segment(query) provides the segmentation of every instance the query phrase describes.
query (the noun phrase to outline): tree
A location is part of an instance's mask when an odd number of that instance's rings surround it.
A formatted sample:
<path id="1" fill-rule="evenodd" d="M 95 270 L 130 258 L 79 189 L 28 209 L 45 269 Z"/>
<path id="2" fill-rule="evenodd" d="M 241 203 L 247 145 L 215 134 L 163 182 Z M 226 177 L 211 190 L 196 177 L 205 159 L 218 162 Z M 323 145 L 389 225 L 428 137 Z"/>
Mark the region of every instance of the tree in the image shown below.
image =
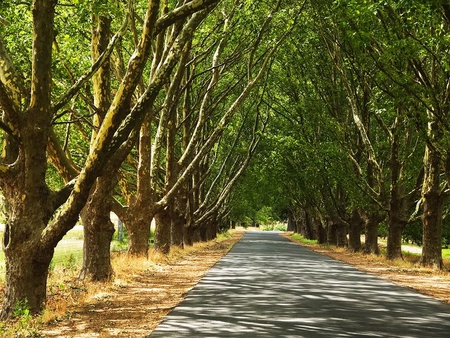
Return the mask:
<path id="1" fill-rule="evenodd" d="M 33 28 L 32 64 L 29 91 L 21 85 L 24 81 L 6 53 L 2 53 L 2 71 L 4 75 L 0 84 L 0 104 L 3 112 L 2 125 L 6 137 L 4 154 L 2 158 L 1 183 L 9 208 L 9 212 L 4 240 L 6 264 L 6 298 L 3 310 L 3 317 L 11 314 L 16 303 L 27 300 L 31 311 L 35 312 L 41 309 L 45 300 L 47 272 L 56 244 L 77 221 L 79 213 L 84 206 L 92 186 L 107 162 L 129 137 L 130 133 L 142 120 L 175 65 L 177 57 L 184 44 L 183 38 L 173 45 L 167 59 L 135 105 L 131 107 L 131 101 L 149 55 L 152 41 L 158 32 L 180 19 L 187 17 L 196 12 L 206 15 L 205 8 L 211 8 L 217 1 L 191 1 L 158 19 L 159 1 L 149 1 L 140 43 L 130 61 L 123 79 L 99 129 L 85 164 L 76 179 L 57 191 L 51 191 L 46 182 L 47 160 L 46 151 L 54 117 L 74 96 L 105 61 L 115 42 L 124 32 L 126 24 L 112 38 L 107 50 L 79 80 L 61 96 L 52 100 L 52 85 L 53 43 L 55 36 L 54 23 L 57 1 L 35 0 L 31 9 Z M 7 52 L 2 42 L 2 51 Z M 59 208 L 59 214 L 54 214 Z"/>

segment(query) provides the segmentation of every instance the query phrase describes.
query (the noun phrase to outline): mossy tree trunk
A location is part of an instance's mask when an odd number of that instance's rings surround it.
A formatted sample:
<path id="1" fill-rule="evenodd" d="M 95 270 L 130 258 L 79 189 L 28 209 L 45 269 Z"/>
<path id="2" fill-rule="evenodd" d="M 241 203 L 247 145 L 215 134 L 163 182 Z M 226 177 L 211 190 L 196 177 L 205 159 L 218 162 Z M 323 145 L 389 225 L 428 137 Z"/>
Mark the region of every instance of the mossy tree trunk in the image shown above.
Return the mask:
<path id="1" fill-rule="evenodd" d="M 424 181 L 422 187 L 423 213 L 422 219 L 423 225 L 423 246 L 420 264 L 424 266 L 430 266 L 437 269 L 443 269 L 442 250 L 442 225 L 444 196 L 441 192 L 440 181 L 440 176 L 441 170 L 440 165 L 441 157 L 437 150 L 427 144 L 424 159 L 424 166 L 425 170 Z"/>
<path id="2" fill-rule="evenodd" d="M 113 270 L 110 257 L 110 246 L 115 229 L 110 217 L 112 192 L 115 182 L 111 182 L 111 177 L 103 177 L 97 179 L 96 184 L 81 215 L 84 228 L 83 263 L 79 278 L 97 281 L 107 280 L 111 278 L 113 274 Z"/>
<path id="3" fill-rule="evenodd" d="M 113 271 L 110 259 L 110 244 L 114 231 L 114 226 L 110 219 L 110 215 L 112 200 L 112 192 L 117 181 L 115 177 L 116 172 L 112 172 L 108 167 L 108 175 L 98 178 L 85 207 L 80 214 L 84 228 L 83 263 L 79 278 L 93 280 L 107 280 L 113 275 Z M 94 104 L 96 108 L 96 113 L 93 119 L 93 128 L 92 141 L 97 137 L 97 131 L 103 120 L 110 105 L 110 64 L 109 57 L 93 77 Z M 110 18 L 93 15 L 92 19 L 93 23 L 92 30 L 91 52 L 93 63 L 106 50 L 110 36 L 111 19 Z"/>
<path id="4" fill-rule="evenodd" d="M 47 187 L 45 179 L 47 167 L 46 146 L 50 131 L 50 124 L 53 112 L 51 105 L 51 81 L 52 43 L 54 36 L 53 24 L 56 4 L 56 0 L 35 0 L 32 7 L 33 25 L 33 43 L 31 97 L 29 108 L 24 112 L 20 111 L 22 104 L 21 99 L 15 95 L 21 92 L 12 81 L 15 75 L 13 69 L 8 69 L 2 64 L 4 75 L 10 82 L 0 82 L 0 105 L 3 111 L 3 117 L 10 129 L 7 147 L 4 152 L 10 156 L 1 156 L 5 167 L 2 166 L 0 184 L 8 205 L 9 212 L 4 237 L 4 248 L 6 269 L 5 280 L 5 298 L 1 316 L 5 318 L 11 315 L 16 305 L 26 303 L 32 313 L 41 311 L 46 298 L 46 288 L 48 269 L 56 244 L 42 242 L 42 234 L 58 205 L 55 194 Z M 7 157 L 17 155 L 13 162 Z"/>

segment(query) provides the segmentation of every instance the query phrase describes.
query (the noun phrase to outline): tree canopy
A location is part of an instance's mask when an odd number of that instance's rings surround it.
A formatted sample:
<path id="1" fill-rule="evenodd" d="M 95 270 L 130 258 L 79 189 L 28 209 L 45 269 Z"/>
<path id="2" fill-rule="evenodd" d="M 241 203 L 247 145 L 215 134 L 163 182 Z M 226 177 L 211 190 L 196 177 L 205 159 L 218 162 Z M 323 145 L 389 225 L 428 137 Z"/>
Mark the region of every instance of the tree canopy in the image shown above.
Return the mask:
<path id="1" fill-rule="evenodd" d="M 171 247 L 214 238 L 218 231 L 236 222 L 255 224 L 277 220 L 288 221 L 291 230 L 357 251 L 378 253 L 377 237 L 380 223 L 388 228 L 387 256 L 391 259 L 401 257 L 402 236 L 424 244 L 421 264 L 442 268 L 441 243 L 446 239 L 450 171 L 448 114 L 450 97 L 449 48 L 450 6 L 442 1 L 367 1 L 345 0 L 308 2 L 219 0 L 79 1 L 36 0 L 0 2 L 0 141 L 3 147 L 0 165 L 0 187 L 4 200 L 6 227 L 3 242 L 6 259 L 6 299 L 2 316 L 9 316 L 16 302 L 27 299 L 32 311 L 40 311 L 45 300 L 47 272 L 56 245 L 81 218 L 85 232 L 84 261 L 80 277 L 102 280 L 113 276 L 108 249 L 114 229 L 109 216 L 112 210 L 126 225 L 130 240 L 129 255 L 147 255 L 151 220 L 157 221 L 154 248 L 167 255 Z M 366 234 L 363 249 L 360 234 Z"/>

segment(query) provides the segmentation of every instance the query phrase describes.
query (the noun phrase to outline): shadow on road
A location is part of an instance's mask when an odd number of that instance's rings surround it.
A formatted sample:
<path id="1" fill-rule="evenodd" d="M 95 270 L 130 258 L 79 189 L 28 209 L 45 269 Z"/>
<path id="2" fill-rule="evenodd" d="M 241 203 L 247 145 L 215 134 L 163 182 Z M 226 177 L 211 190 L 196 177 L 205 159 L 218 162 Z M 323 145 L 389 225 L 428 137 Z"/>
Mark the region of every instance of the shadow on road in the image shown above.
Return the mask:
<path id="1" fill-rule="evenodd" d="M 273 233 L 254 233 L 246 233 L 242 240 L 214 267 L 208 273 L 181 304 L 167 316 L 150 337 L 357 337 L 450 337 L 450 306 L 359 271 L 352 267 L 308 250 Z"/>

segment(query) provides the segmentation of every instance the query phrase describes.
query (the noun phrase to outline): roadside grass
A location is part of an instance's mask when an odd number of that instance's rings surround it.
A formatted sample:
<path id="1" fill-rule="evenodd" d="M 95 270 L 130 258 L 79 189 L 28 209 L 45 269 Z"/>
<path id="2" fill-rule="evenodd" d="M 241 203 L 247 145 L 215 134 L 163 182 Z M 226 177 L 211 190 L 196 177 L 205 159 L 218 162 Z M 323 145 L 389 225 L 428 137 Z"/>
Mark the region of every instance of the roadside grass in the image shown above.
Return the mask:
<path id="1" fill-rule="evenodd" d="M 386 246 L 379 246 L 380 251 L 380 255 L 368 255 L 361 253 L 363 252 L 352 253 L 352 255 L 364 257 L 368 261 L 376 263 L 380 263 L 388 265 L 394 268 L 417 270 L 418 269 L 429 271 L 429 273 L 438 275 L 450 271 L 450 249 L 443 249 L 442 252 L 444 267 L 446 271 L 440 271 L 422 267 L 419 266 L 421 254 L 404 250 L 402 251 L 403 259 L 388 260 L 386 257 Z M 313 246 L 313 247 L 322 248 L 336 252 L 347 252 L 346 247 L 337 247 L 326 244 L 317 244 L 317 240 L 309 240 L 298 234 L 290 234 L 290 238 L 301 243 Z"/>
<path id="2" fill-rule="evenodd" d="M 305 238 L 300 234 L 294 234 L 290 236 L 292 239 L 297 240 L 302 243 L 311 245 L 316 244 L 317 244 L 317 240 L 310 240 Z"/>

